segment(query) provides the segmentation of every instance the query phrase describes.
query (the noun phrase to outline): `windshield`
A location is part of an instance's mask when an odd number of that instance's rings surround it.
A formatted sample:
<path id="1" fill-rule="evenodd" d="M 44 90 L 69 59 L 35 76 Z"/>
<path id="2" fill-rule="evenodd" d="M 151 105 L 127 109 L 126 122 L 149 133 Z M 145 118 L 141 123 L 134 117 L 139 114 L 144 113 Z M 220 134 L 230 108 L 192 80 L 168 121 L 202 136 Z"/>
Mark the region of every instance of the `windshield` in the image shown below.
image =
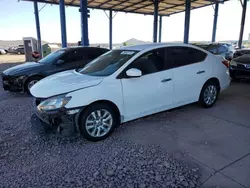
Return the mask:
<path id="1" fill-rule="evenodd" d="M 56 60 L 60 58 L 62 55 L 63 54 L 65 53 L 65 50 L 60 50 L 53 52 L 48 55 L 42 59 L 37 62 L 44 64 L 48 64 L 52 63 Z"/>
<path id="2" fill-rule="evenodd" d="M 109 52 L 108 52 L 101 56 L 97 58 L 85 66 L 83 69 L 79 70 L 80 73 L 89 75 L 94 76 L 108 76 L 112 74 L 116 71 L 123 65 L 132 57 L 137 53 L 138 53 L 138 51 L 126 50 L 113 50 Z"/>

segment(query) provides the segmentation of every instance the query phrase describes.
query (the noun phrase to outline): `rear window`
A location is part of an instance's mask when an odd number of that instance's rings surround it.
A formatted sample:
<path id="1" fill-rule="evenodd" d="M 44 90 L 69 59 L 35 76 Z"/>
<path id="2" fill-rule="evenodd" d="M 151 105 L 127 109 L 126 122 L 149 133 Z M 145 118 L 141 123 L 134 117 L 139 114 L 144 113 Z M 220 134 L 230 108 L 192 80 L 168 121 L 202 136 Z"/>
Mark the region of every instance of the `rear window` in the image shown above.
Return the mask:
<path id="1" fill-rule="evenodd" d="M 212 45 L 208 45 L 206 49 L 208 51 L 214 54 L 218 54 L 218 45 L 216 45 L 210 44 Z"/>
<path id="2" fill-rule="evenodd" d="M 220 54 L 228 52 L 227 51 L 227 47 L 225 45 L 221 45 L 220 47 L 219 45 L 218 52 Z"/>
<path id="3" fill-rule="evenodd" d="M 200 50 L 188 47 L 169 47 L 168 50 L 168 58 L 170 58 L 172 62 L 173 66 L 172 68 L 177 67 L 188 65 L 204 61 L 207 55 L 207 54 Z"/>

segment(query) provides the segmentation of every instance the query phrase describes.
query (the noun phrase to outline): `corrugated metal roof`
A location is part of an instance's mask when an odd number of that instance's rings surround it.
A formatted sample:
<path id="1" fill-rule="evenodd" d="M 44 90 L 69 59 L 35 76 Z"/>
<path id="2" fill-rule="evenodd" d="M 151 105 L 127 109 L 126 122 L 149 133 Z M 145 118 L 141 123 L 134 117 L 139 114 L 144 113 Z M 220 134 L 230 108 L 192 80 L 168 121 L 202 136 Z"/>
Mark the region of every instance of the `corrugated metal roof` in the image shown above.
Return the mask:
<path id="1" fill-rule="evenodd" d="M 154 1 L 152 0 L 88 0 L 88 8 L 89 8 L 118 11 L 123 12 L 132 13 L 136 13 L 148 15 L 153 15 L 154 13 Z M 185 0 L 159 0 L 159 15 L 166 16 L 167 16 L 185 11 Z M 211 5 L 215 3 L 216 1 L 223 2 L 225 2 L 222 0 L 191 0 L 191 9 L 195 9 Z M 79 7 L 80 5 L 80 0 L 65 0 L 65 5 L 70 6 L 74 6 Z M 22 0 L 25 1 L 35 1 L 44 3 L 55 4 L 59 4 L 59 0 Z M 229 0 L 224 0 L 227 1 Z"/>

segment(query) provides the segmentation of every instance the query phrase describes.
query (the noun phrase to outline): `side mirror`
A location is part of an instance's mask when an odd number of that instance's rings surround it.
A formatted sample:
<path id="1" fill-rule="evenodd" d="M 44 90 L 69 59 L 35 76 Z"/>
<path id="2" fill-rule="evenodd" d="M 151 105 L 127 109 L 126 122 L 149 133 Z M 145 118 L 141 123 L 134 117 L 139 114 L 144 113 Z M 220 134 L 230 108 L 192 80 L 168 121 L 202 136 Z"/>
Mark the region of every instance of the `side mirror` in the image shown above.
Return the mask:
<path id="1" fill-rule="evenodd" d="M 63 62 L 65 61 L 60 59 L 56 61 L 56 65 L 59 65 L 65 63 Z"/>
<path id="2" fill-rule="evenodd" d="M 142 75 L 142 74 L 141 70 L 134 68 L 132 68 L 126 71 L 126 75 L 129 77 L 141 77 Z"/>

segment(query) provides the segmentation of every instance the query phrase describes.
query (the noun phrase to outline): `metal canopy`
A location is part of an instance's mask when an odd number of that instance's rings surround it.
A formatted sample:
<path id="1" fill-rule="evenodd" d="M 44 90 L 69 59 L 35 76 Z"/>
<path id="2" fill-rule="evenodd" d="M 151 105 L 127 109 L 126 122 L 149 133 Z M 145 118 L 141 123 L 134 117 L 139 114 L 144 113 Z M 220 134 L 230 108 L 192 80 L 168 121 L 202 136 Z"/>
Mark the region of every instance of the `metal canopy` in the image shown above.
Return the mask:
<path id="1" fill-rule="evenodd" d="M 105 10 L 110 10 L 122 12 L 133 13 L 137 13 L 147 15 L 153 15 L 154 13 L 154 0 L 88 0 L 88 8 L 100 9 Z M 157 0 L 159 1 L 159 5 L 158 14 L 161 16 L 167 16 L 185 11 L 185 0 Z M 191 10 L 211 5 L 215 3 L 216 2 L 223 2 L 223 0 L 191 0 Z M 80 7 L 80 0 L 65 0 L 65 5 L 69 6 L 73 6 Z M 35 2 L 33 1 L 44 3 L 55 4 L 59 4 L 59 0 L 22 0 L 25 1 L 30 1 Z"/>

